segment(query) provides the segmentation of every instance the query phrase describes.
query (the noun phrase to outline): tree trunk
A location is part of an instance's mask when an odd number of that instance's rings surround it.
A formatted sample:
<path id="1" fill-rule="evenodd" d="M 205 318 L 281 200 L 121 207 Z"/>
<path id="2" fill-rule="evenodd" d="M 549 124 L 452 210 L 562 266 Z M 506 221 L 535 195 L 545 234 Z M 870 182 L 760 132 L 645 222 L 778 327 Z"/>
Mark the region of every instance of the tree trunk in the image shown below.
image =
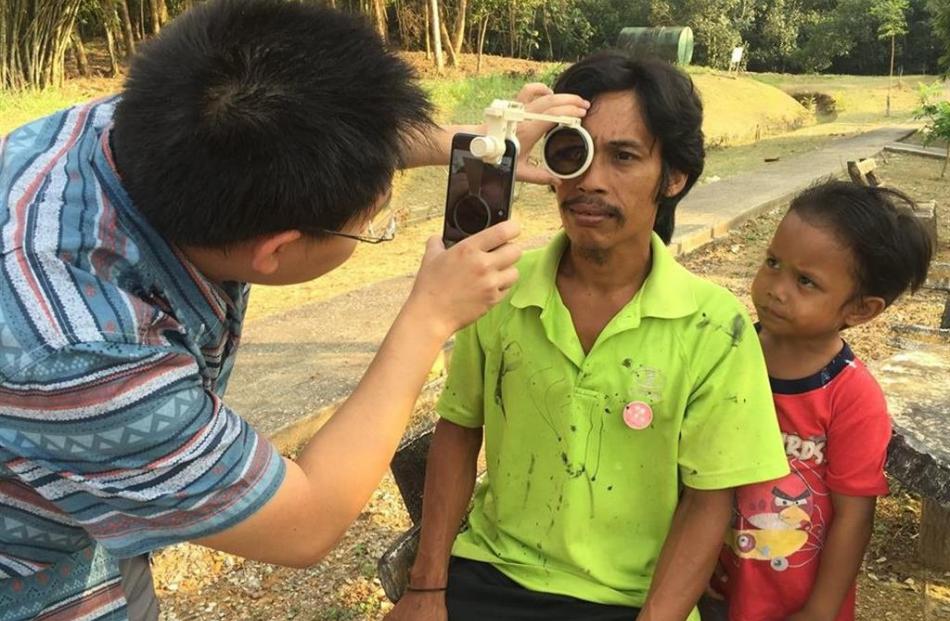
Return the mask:
<path id="1" fill-rule="evenodd" d="M 441 30 L 440 24 L 438 0 L 428 0 L 429 14 L 431 23 L 432 41 L 432 46 L 435 56 L 436 67 L 439 73 L 443 72 L 444 66 L 444 62 L 442 53 Z"/>
<path id="2" fill-rule="evenodd" d="M 156 35 L 160 34 L 161 24 L 161 13 L 159 4 L 160 0 L 149 0 L 149 4 L 151 24 L 151 34 Z"/>
<path id="3" fill-rule="evenodd" d="M 116 0 L 119 10 L 119 16 L 122 29 L 122 35 L 128 58 L 135 54 L 135 45 L 130 15 L 127 0 Z"/>
<path id="4" fill-rule="evenodd" d="M 549 28 L 547 12 L 547 4 L 546 2 L 541 6 L 542 14 L 542 23 L 548 44 L 548 55 L 547 60 L 553 60 L 554 56 L 552 39 Z"/>
<path id="5" fill-rule="evenodd" d="M 57 2 L 38 2 L 31 0 L 3 0 L 0 4 L 0 90 L 17 90 L 25 88 L 44 88 L 61 84 L 64 78 L 65 56 L 70 47 L 76 17 L 82 0 L 61 0 Z"/>
<path id="6" fill-rule="evenodd" d="M 148 0 L 138 0 L 138 7 L 139 11 L 138 15 L 137 32 L 137 36 L 138 40 L 144 40 L 145 36 L 145 26 L 146 22 L 145 17 L 145 5 Z"/>
<path id="7" fill-rule="evenodd" d="M 407 49 L 408 45 L 403 15 L 402 12 L 403 8 L 400 0 L 395 0 L 395 12 L 397 24 L 397 28 L 399 37 L 399 42 L 401 49 Z"/>
<path id="8" fill-rule="evenodd" d="M 430 60 L 432 57 L 431 33 L 430 2 L 427 0 L 424 1 L 425 9 L 425 40 L 426 60 Z"/>
<path id="9" fill-rule="evenodd" d="M 950 143 L 948 143 L 945 160 L 944 163 L 941 174 L 941 178 L 944 178 L 949 164 L 950 164 Z"/>
<path id="10" fill-rule="evenodd" d="M 888 88 L 886 99 L 886 116 L 890 117 L 891 111 L 891 91 L 893 79 L 895 56 L 895 47 L 896 35 L 891 35 L 891 49 L 890 64 Z"/>
<path id="11" fill-rule="evenodd" d="M 463 47 L 465 31 L 467 4 L 467 0 L 458 0 L 458 7 L 455 24 L 455 36 L 453 46 L 457 56 L 461 55 Z"/>
<path id="12" fill-rule="evenodd" d="M 481 66 L 483 53 L 484 44 L 486 36 L 489 18 L 486 14 L 482 21 L 479 30 L 477 44 L 477 57 L 476 74 L 479 74 Z"/>
<path id="13" fill-rule="evenodd" d="M 516 25 L 515 0 L 509 0 L 508 4 L 509 40 L 510 56 L 515 58 L 516 50 Z"/>
<path id="14" fill-rule="evenodd" d="M 111 75 L 114 76 L 118 75 L 119 71 L 119 67 L 116 55 L 115 44 L 115 39 L 113 33 L 113 26 L 104 20 L 104 27 L 107 43 L 107 47 L 110 60 L 110 65 Z"/>
<path id="15" fill-rule="evenodd" d="M 387 33 L 387 18 L 384 4 L 384 0 L 373 0 L 373 12 L 375 28 L 384 42 L 388 40 Z"/>
<path id="16" fill-rule="evenodd" d="M 452 44 L 452 39 L 447 29 L 445 20 L 440 18 L 441 33 L 445 49 L 448 54 L 449 60 L 448 65 L 454 67 L 458 67 L 459 65 L 457 56 Z"/>
<path id="17" fill-rule="evenodd" d="M 88 77 L 90 73 L 88 61 L 82 40 L 77 28 L 75 28 L 71 37 L 71 48 L 73 52 L 79 74 L 84 77 Z"/>

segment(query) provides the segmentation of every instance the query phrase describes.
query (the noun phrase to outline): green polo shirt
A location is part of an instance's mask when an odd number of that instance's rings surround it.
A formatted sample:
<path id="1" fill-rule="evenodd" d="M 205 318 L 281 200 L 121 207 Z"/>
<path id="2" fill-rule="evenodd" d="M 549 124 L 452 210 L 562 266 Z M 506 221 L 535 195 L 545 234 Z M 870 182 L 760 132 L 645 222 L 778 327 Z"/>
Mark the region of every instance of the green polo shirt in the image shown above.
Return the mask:
<path id="1" fill-rule="evenodd" d="M 638 293 L 607 325 L 586 356 L 555 284 L 556 270 L 569 241 L 562 232 L 545 248 L 525 254 L 518 266 L 521 278 L 506 300 L 457 336 L 448 380 L 438 405 L 439 416 L 464 427 L 484 426 L 487 476 L 476 493 L 467 528 L 455 540 L 453 555 L 488 562 L 528 589 L 572 596 L 596 603 L 642 606 L 683 485 L 698 489 L 722 489 L 785 476 L 788 468 L 760 346 L 746 311 L 730 293 L 680 267 L 656 234 L 652 240 L 653 268 Z M 653 415 L 649 424 L 626 424 L 623 411 L 632 402 Z"/>

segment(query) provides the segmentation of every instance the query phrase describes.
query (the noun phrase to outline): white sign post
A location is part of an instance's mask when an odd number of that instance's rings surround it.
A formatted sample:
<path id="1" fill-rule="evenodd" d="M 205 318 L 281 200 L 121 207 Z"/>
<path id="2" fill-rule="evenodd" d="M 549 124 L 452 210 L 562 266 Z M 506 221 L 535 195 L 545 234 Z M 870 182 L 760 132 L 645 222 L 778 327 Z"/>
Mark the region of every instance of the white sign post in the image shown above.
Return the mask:
<path id="1" fill-rule="evenodd" d="M 735 72 L 738 76 L 740 69 L 744 51 L 744 47 L 735 47 L 732 52 L 729 69 L 729 73 Z"/>

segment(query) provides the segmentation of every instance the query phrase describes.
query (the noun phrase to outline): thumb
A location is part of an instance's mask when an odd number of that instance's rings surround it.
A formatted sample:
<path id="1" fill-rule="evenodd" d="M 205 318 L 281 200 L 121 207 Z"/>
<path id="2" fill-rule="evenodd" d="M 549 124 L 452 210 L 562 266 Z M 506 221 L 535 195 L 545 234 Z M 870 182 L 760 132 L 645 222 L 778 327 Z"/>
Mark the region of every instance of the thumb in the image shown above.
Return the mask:
<path id="1" fill-rule="evenodd" d="M 445 245 L 440 237 L 436 235 L 432 235 L 427 241 L 424 255 L 422 261 L 422 265 L 424 266 L 432 261 L 437 256 L 446 251 Z"/>

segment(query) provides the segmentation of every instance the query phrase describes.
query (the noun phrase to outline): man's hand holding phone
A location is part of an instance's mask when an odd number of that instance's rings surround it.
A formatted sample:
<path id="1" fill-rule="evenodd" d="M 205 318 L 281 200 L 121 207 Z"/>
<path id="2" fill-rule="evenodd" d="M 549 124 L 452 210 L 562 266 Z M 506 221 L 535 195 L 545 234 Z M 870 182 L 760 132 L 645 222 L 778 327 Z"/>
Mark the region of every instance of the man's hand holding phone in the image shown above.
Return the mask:
<path id="1" fill-rule="evenodd" d="M 517 280 L 518 274 L 514 266 L 522 254 L 521 248 L 512 242 L 520 233 L 519 224 L 506 220 L 469 237 L 447 250 L 439 237 L 430 238 L 406 308 L 423 312 L 428 318 L 428 326 L 445 338 L 477 319 L 500 301 Z"/>

